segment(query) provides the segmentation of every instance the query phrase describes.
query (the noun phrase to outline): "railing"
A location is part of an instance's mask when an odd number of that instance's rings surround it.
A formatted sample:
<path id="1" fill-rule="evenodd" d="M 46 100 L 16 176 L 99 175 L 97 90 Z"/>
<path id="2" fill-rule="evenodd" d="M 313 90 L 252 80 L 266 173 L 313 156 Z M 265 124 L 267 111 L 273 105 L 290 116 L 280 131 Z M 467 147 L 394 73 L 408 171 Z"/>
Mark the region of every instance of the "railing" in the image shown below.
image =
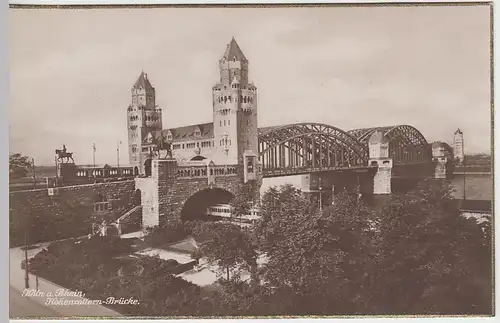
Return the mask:
<path id="1" fill-rule="evenodd" d="M 194 166 L 188 167 L 190 166 L 181 167 L 177 169 L 177 178 L 206 178 L 209 176 L 216 176 L 214 177 L 223 176 L 230 176 L 237 175 L 238 173 L 237 167 L 233 165 L 227 165 L 225 166 L 212 166 L 214 167 L 206 166 Z"/>

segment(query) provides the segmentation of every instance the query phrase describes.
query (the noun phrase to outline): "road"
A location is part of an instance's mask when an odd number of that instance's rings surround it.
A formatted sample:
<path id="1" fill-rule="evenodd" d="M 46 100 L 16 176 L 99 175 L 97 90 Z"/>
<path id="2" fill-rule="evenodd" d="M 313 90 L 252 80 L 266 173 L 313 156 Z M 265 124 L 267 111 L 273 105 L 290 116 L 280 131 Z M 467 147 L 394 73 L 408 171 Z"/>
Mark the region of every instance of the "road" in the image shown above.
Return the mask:
<path id="1" fill-rule="evenodd" d="M 100 317 L 116 317 L 122 315 L 103 306 L 95 304 L 75 305 L 45 305 L 47 297 L 41 296 L 21 296 L 24 289 L 24 279 L 25 271 L 21 269 L 21 262 L 24 258 L 24 251 L 19 248 L 13 248 L 9 250 L 10 266 L 9 291 L 10 317 L 31 317 L 35 316 L 42 317 L 60 317 L 58 318 L 99 316 Z M 54 295 L 64 288 L 44 279 L 39 278 L 39 291 L 46 294 L 51 293 Z M 33 250 L 28 250 L 28 257 L 32 257 L 49 243 L 46 243 Z M 72 301 L 84 301 L 84 297 L 74 296 L 64 296 L 62 299 Z M 29 279 L 30 288 L 35 288 L 36 277 L 30 274 Z"/>

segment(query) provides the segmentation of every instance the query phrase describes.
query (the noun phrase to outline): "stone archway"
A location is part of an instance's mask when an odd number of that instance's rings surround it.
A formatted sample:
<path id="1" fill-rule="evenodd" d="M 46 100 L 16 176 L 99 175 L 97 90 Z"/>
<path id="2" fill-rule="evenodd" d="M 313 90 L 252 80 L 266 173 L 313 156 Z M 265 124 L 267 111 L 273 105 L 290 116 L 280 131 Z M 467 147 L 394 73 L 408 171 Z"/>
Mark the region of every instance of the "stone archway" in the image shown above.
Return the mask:
<path id="1" fill-rule="evenodd" d="M 141 195 L 142 193 L 140 189 L 136 189 L 134 193 L 134 204 L 135 206 L 139 206 L 142 205 L 141 199 Z"/>
<path id="2" fill-rule="evenodd" d="M 150 177 L 151 175 L 152 166 L 152 162 L 151 158 L 147 158 L 144 164 L 145 174 L 146 177 Z"/>
<path id="3" fill-rule="evenodd" d="M 209 188 L 197 192 L 189 197 L 184 204 L 181 211 L 181 221 L 196 220 L 201 220 L 205 219 L 207 207 L 216 204 L 228 204 L 234 196 L 231 192 L 220 188 Z"/>

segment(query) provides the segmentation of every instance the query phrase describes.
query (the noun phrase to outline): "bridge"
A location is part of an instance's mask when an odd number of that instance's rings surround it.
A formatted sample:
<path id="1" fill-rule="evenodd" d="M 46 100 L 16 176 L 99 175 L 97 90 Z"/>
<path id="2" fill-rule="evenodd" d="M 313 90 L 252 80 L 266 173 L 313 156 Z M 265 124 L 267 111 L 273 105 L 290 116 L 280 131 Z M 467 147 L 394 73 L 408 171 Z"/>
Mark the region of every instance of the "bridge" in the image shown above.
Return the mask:
<path id="1" fill-rule="evenodd" d="M 128 137 L 130 175 L 135 177 L 135 188 L 141 191 L 143 226 L 154 226 L 166 219 L 186 218 L 191 214 L 203 212 L 212 204 L 225 204 L 234 196 L 247 189 L 257 200 L 263 178 L 299 175 L 303 178 L 302 187 L 303 193 L 315 195 L 317 191 L 328 192 L 326 199 L 343 190 L 358 189 L 361 193 L 374 195 L 389 194 L 401 187 L 423 178 L 445 178 L 450 175 L 454 160 L 452 148 L 445 143 L 435 142 L 430 144 L 418 129 L 410 125 L 398 125 L 349 130 L 344 130 L 336 125 L 309 122 L 258 128 L 258 112 L 257 87 L 249 79 L 249 62 L 233 37 L 219 61 L 220 78 L 212 87 L 212 102 L 206 106 L 213 108 L 213 118 L 212 122 L 167 129 L 162 127 L 162 109 L 155 103 L 156 92 L 146 73 L 142 72 L 131 90 L 131 103 L 126 109 Z M 66 162 L 61 165 L 74 172 Z"/>
<path id="2" fill-rule="evenodd" d="M 289 175 L 295 175 L 328 171 L 339 171 L 353 169 L 364 169 L 378 166 L 376 160 L 370 160 L 369 140 L 373 134 L 381 133 L 383 138 L 388 141 L 388 155 L 392 160 L 394 165 L 408 165 L 432 162 L 432 151 L 424 136 L 414 127 L 407 125 L 402 125 L 386 127 L 378 127 L 345 131 L 329 125 L 317 123 L 299 123 L 288 125 L 260 128 L 258 133 L 259 147 L 259 158 L 264 177 L 271 177 Z"/>

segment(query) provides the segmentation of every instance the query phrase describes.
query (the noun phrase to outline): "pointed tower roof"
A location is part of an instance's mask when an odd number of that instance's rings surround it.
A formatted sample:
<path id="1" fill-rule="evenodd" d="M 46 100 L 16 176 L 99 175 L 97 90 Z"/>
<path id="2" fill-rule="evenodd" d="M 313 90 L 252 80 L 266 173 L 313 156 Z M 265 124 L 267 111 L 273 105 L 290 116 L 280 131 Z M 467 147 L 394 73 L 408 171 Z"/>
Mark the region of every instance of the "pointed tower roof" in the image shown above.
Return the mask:
<path id="1" fill-rule="evenodd" d="M 134 88 L 141 88 L 141 87 L 147 90 L 155 90 L 148 79 L 147 74 L 142 71 L 139 77 L 135 83 L 133 87 Z"/>
<path id="2" fill-rule="evenodd" d="M 237 61 L 245 61 L 247 60 L 245 56 L 236 41 L 234 37 L 233 37 L 230 42 L 227 46 L 226 50 L 224 53 L 223 57 L 227 60 L 231 60 L 235 57 Z"/>
<path id="3" fill-rule="evenodd" d="M 463 132 L 459 129 L 461 128 L 458 128 L 455 133 L 456 134 L 463 134 Z"/>

